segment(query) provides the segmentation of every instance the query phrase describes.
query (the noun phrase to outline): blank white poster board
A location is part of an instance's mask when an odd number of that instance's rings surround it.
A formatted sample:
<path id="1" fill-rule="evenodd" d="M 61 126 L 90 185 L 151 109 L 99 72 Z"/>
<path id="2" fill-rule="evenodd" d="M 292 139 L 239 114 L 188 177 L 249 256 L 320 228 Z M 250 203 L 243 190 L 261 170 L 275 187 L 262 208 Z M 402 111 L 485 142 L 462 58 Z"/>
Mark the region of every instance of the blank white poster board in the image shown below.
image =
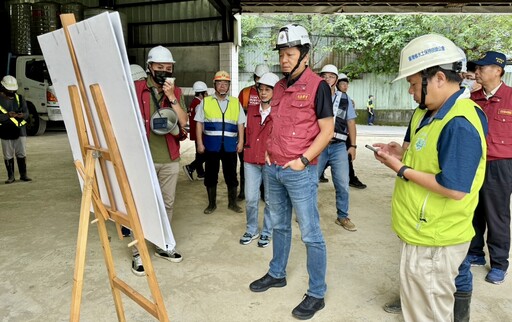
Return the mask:
<path id="1" fill-rule="evenodd" d="M 149 241 L 163 249 L 174 249 L 175 242 L 165 208 L 152 159 L 132 79 L 124 42 L 120 18 L 118 12 L 110 13 L 105 12 L 68 27 L 78 63 L 91 107 L 93 121 L 98 133 L 100 147 L 107 149 L 106 141 L 103 134 L 89 86 L 96 83 L 100 86 L 134 199 L 145 237 Z M 74 159 L 83 162 L 69 93 L 68 86 L 78 84 L 65 36 L 64 30 L 60 29 L 37 37 L 39 41 L 60 105 Z M 107 174 L 113 187 L 114 198 L 119 211 L 127 213 L 112 164 L 107 162 Z M 96 165 L 96 173 L 103 203 L 109 206 L 109 201 L 100 167 Z M 88 125 L 89 141 L 93 142 Z M 83 113 L 87 123 L 87 115 Z"/>

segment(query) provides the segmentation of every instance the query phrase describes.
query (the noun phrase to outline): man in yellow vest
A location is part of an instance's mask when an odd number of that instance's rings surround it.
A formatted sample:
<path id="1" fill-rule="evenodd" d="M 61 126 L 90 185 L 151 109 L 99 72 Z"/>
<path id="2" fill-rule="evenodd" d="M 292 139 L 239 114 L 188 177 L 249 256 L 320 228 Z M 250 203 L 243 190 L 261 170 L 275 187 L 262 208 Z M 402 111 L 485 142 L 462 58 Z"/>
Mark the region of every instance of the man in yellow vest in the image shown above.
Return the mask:
<path id="1" fill-rule="evenodd" d="M 230 75 L 225 71 L 218 71 L 214 77 L 214 95 L 205 97 L 196 109 L 195 121 L 196 125 L 197 151 L 205 154 L 205 176 L 204 185 L 206 186 L 209 202 L 208 207 L 203 211 L 206 215 L 214 212 L 216 208 L 216 195 L 219 169 L 221 160 L 224 177 L 228 190 L 229 209 L 237 213 L 243 213 L 242 209 L 237 204 L 237 189 L 238 183 L 236 175 L 237 163 L 237 153 L 243 152 L 245 115 L 238 98 L 228 95 L 231 81 Z"/>
<path id="2" fill-rule="evenodd" d="M 15 182 L 14 169 L 14 157 L 16 156 L 20 176 L 20 180 L 25 181 L 33 180 L 27 176 L 26 159 L 26 121 L 29 117 L 29 113 L 27 108 L 26 101 L 20 96 L 16 92 L 18 88 L 17 80 L 13 76 L 7 75 L 1 80 L 0 91 L 0 136 L 4 160 L 7 170 L 8 178 L 4 183 L 9 184 Z"/>
<path id="3" fill-rule="evenodd" d="M 398 142 L 373 144 L 380 150 L 374 154 L 377 159 L 398 174 L 392 199 L 392 227 L 402 242 L 400 269 L 400 294 L 403 316 L 406 321 L 452 321 L 454 317 L 455 291 L 455 278 L 459 273 L 459 267 L 465 259 L 474 231 L 472 224 L 473 213 L 478 202 L 478 192 L 483 182 L 485 171 L 487 122 L 483 112 L 476 103 L 463 95 L 464 91 L 459 85 L 461 80 L 460 74 L 464 56 L 450 40 L 438 34 L 430 34 L 413 39 L 401 52 L 399 74 L 395 81 L 404 78 L 410 83 L 409 92 L 419 104 L 413 115 L 409 127 L 410 143 L 404 150 Z M 470 298 L 465 298 L 465 305 L 469 308 Z"/>

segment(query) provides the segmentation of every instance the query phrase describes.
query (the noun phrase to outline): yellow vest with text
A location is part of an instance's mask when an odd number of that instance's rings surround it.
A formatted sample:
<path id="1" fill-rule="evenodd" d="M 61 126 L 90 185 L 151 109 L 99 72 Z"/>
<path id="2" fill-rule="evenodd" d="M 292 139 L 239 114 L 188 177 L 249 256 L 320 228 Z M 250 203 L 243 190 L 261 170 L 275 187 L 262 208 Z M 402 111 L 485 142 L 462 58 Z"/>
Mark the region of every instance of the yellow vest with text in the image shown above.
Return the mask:
<path id="1" fill-rule="evenodd" d="M 411 120 L 411 142 L 403 157 L 403 163 L 416 170 L 433 174 L 440 174 L 437 146 L 440 135 L 445 125 L 455 117 L 464 116 L 475 128 L 480 136 L 482 155 L 469 193 L 460 200 L 454 200 L 433 192 L 411 181 L 407 181 L 397 178 L 392 200 L 392 225 L 394 230 L 403 241 L 411 245 L 428 246 L 441 246 L 456 245 L 471 241 L 474 234 L 472 223 L 473 214 L 478 202 L 478 193 L 483 183 L 485 173 L 486 157 L 486 142 L 483 128 L 476 109 L 478 105 L 469 99 L 458 99 L 445 116 L 441 119 L 433 119 L 431 123 L 424 126 L 416 132 L 427 110 L 416 109 Z"/>

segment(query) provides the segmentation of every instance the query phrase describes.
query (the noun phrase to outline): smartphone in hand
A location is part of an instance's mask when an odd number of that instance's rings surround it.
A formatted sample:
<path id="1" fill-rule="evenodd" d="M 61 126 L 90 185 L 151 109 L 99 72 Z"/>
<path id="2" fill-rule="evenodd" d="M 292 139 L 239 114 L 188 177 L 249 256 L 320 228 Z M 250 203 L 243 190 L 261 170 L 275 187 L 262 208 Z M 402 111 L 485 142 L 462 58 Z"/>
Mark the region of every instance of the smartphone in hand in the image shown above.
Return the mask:
<path id="1" fill-rule="evenodd" d="M 376 153 L 377 151 L 378 153 L 379 149 L 367 144 L 366 143 L 365 147 L 372 151 Z"/>

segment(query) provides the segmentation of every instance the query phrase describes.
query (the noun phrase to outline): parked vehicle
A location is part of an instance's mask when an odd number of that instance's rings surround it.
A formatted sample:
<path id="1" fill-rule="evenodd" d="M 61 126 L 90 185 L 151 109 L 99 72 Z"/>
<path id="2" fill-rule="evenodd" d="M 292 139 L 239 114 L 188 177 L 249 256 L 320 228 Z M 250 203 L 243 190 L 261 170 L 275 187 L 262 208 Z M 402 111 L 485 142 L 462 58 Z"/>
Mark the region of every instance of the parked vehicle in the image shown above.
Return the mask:
<path id="1" fill-rule="evenodd" d="M 7 73 L 17 78 L 18 86 L 18 94 L 22 95 L 26 101 L 30 116 L 27 122 L 27 134 L 32 136 L 44 134 L 46 127 L 48 121 L 61 121 L 63 120 L 58 102 L 51 81 L 46 64 L 42 55 L 32 55 L 30 56 L 11 56 Z"/>

